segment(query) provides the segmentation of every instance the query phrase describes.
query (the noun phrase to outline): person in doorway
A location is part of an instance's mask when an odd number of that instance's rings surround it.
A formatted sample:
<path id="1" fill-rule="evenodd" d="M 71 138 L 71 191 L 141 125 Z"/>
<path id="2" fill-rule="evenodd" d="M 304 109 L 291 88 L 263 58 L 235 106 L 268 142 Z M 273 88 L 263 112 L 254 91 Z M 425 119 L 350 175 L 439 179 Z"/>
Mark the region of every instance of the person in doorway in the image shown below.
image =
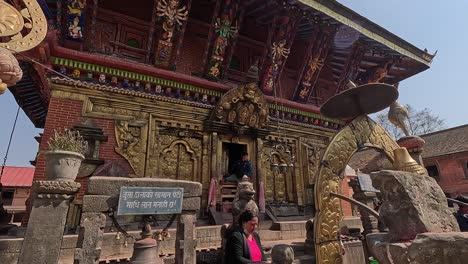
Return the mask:
<path id="1" fill-rule="evenodd" d="M 236 161 L 232 167 L 231 171 L 230 172 L 230 176 L 226 178 L 225 179 L 226 182 L 236 182 L 236 183 L 240 182 L 243 176 L 246 175 L 251 179 L 252 175 L 252 166 L 249 160 L 249 158 L 248 153 L 244 152 L 242 156 L 241 160 Z"/>
<path id="2" fill-rule="evenodd" d="M 258 226 L 259 222 L 257 214 L 250 210 L 245 210 L 239 217 L 239 227 L 231 232 L 228 236 L 226 246 L 224 264 L 236 264 L 259 263 L 265 263 L 266 259 L 264 251 L 263 251 L 259 235 L 255 231 Z"/>
<path id="3" fill-rule="evenodd" d="M 459 208 L 456 214 L 455 215 L 456 218 L 460 228 L 460 231 L 464 232 L 468 232 L 468 206 L 460 205 L 459 204 Z M 463 196 L 460 196 L 455 199 L 466 204 L 468 204 L 468 198 L 467 198 Z"/>

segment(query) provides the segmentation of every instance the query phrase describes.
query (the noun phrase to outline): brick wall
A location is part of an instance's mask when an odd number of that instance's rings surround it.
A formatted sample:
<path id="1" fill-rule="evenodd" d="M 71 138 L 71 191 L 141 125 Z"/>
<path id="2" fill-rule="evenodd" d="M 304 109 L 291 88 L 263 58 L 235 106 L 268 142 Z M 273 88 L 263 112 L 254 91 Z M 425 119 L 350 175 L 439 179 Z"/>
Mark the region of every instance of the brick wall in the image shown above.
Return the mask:
<path id="1" fill-rule="evenodd" d="M 342 181 L 341 182 L 341 194 L 346 196 L 352 198 L 353 194 L 353 192 L 352 188 L 348 185 L 351 176 L 346 175 Z M 343 216 L 347 217 L 352 216 L 353 216 L 352 210 L 352 206 L 349 202 L 342 200 L 341 199 L 341 203 L 343 214 Z"/>
<path id="2" fill-rule="evenodd" d="M 41 141 L 39 145 L 39 152 L 47 151 L 48 147 L 48 141 L 54 133 L 54 130 L 61 131 L 67 128 L 71 128 L 75 125 L 82 123 L 86 118 L 81 117 L 83 102 L 67 99 L 51 98 L 49 104 L 47 117 Z M 93 122 L 100 128 L 103 130 L 104 134 L 108 136 L 108 141 L 101 144 L 100 149 L 100 158 L 106 161 L 115 161 L 125 172 L 132 173 L 134 172 L 127 161 L 115 151 L 116 144 L 115 133 L 114 120 L 104 119 L 92 118 Z M 44 155 L 39 155 L 37 160 L 34 180 L 45 180 L 45 168 L 46 164 Z M 81 188 L 77 196 L 75 201 L 80 201 L 87 189 L 87 178 L 77 178 L 77 182 L 81 183 Z M 30 206 L 28 208 L 23 224 L 26 224 L 29 218 Z"/>
<path id="3" fill-rule="evenodd" d="M 449 156 L 444 157 L 434 160 L 424 160 L 425 166 L 433 165 L 437 165 L 439 170 L 439 178 L 438 182 L 444 192 L 449 194 L 453 197 L 460 195 L 468 195 L 468 179 L 465 174 L 466 173 L 464 168 L 465 164 L 468 160 L 468 153 L 464 154 L 465 155 Z"/>

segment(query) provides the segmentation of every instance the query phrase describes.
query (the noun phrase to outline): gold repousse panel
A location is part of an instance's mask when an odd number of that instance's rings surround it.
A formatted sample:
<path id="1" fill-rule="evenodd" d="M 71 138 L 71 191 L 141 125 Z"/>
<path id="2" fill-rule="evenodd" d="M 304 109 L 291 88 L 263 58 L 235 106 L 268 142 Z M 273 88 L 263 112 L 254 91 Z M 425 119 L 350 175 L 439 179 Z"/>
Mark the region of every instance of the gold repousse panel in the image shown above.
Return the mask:
<path id="1" fill-rule="evenodd" d="M 337 239 L 338 237 L 339 226 L 343 216 L 342 214 L 340 200 L 330 196 L 330 192 L 340 193 L 340 174 L 345 170 L 346 166 L 354 153 L 360 149 L 366 147 L 373 147 L 382 150 L 391 161 L 393 161 L 393 150 L 398 148 L 398 144 L 391 138 L 385 130 L 368 117 L 362 116 L 355 119 L 341 130 L 332 140 L 325 152 L 322 158 L 315 184 L 315 199 L 316 213 L 314 223 L 314 227 L 317 258 L 317 263 L 323 264 L 342 263 L 342 259 L 341 250 Z"/>

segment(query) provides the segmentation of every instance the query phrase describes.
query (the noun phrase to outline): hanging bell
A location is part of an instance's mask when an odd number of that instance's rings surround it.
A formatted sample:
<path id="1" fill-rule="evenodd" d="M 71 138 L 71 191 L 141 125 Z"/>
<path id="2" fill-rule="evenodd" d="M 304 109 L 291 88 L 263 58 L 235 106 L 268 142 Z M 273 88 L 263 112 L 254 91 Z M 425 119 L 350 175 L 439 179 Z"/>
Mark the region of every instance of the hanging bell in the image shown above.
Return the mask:
<path id="1" fill-rule="evenodd" d="M 130 261 L 131 264 L 163 264 L 163 262 L 160 258 L 158 252 L 158 244 L 155 239 L 151 238 L 152 234 L 150 226 L 147 224 L 141 234 L 142 239 L 134 243 L 134 249 L 133 254 Z"/>
<path id="2" fill-rule="evenodd" d="M 159 232 L 157 237 L 157 241 L 162 241 L 163 239 L 162 232 Z"/>

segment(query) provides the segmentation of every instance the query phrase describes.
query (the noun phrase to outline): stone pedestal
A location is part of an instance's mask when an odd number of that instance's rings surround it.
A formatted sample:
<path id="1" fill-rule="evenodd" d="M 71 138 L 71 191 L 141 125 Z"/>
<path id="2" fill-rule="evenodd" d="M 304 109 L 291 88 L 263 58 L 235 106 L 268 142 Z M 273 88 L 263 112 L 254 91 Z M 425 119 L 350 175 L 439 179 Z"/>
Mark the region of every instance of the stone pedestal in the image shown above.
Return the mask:
<path id="1" fill-rule="evenodd" d="M 80 228 L 80 232 L 77 247 L 75 250 L 74 263 L 77 264 L 93 264 L 98 263 L 101 252 L 101 248 L 104 231 L 103 230 L 105 226 L 106 220 L 106 216 L 99 212 L 84 212 L 81 217 Z"/>
<path id="2" fill-rule="evenodd" d="M 45 263 L 50 264 L 58 263 L 66 219 L 70 203 L 73 199 L 75 194 L 79 189 L 81 185 L 75 182 L 43 181 L 38 181 L 33 183 L 32 189 L 33 193 L 33 205 L 29 221 L 18 262 L 18 264 L 41 264 Z"/>
<path id="3" fill-rule="evenodd" d="M 403 137 L 398 140 L 397 141 L 400 147 L 405 147 L 408 151 L 412 158 L 420 165 L 424 167 L 422 156 L 423 149 L 425 142 L 423 139 L 417 136 L 405 136 L 407 137 Z"/>
<path id="4" fill-rule="evenodd" d="M 197 218 L 196 211 L 183 211 L 181 215 L 177 219 L 176 247 L 176 254 L 175 264 L 196 264 L 196 247 L 197 245 L 195 223 Z"/>

